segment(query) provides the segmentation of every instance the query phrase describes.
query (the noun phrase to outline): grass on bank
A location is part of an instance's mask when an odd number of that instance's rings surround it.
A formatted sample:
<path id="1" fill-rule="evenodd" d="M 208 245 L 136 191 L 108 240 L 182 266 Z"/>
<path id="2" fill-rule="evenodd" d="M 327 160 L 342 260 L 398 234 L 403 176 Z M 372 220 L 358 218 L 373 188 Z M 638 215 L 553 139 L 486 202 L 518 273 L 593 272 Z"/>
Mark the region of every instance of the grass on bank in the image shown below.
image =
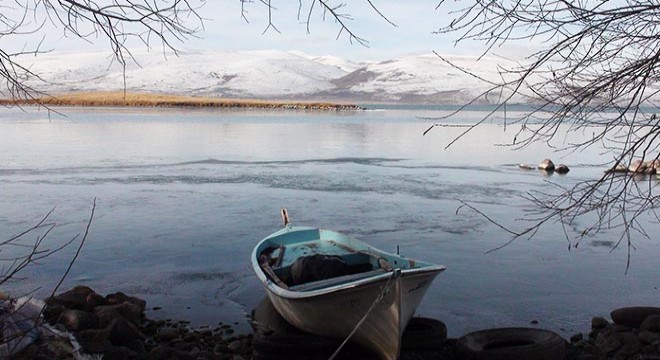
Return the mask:
<path id="1" fill-rule="evenodd" d="M 144 93 L 126 93 L 120 92 L 103 92 L 69 93 L 32 99 L 24 99 L 14 100 L 0 99 L 0 105 L 32 105 L 55 106 L 78 106 L 101 107 L 198 107 L 221 108 L 255 108 L 260 109 L 267 108 L 323 110 L 356 110 L 360 108 L 352 105 L 317 102 L 292 102 L 242 99 L 230 99 L 207 97 L 200 97 Z"/>

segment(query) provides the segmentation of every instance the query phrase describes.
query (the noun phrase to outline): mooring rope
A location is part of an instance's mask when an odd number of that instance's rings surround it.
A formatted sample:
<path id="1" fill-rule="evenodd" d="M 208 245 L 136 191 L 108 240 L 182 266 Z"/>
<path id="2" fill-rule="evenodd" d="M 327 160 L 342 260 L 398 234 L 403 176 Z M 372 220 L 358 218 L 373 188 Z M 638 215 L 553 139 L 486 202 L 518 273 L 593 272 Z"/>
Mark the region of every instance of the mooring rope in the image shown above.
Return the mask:
<path id="1" fill-rule="evenodd" d="M 334 360 L 338 355 L 343 348 L 348 342 L 376 306 L 385 296 L 394 282 L 392 281 L 399 278 L 401 274 L 401 269 L 392 269 L 392 275 L 389 277 L 387 282 L 378 295 L 367 311 L 364 315 L 344 340 L 335 351 L 329 358 L 328 360 Z"/>

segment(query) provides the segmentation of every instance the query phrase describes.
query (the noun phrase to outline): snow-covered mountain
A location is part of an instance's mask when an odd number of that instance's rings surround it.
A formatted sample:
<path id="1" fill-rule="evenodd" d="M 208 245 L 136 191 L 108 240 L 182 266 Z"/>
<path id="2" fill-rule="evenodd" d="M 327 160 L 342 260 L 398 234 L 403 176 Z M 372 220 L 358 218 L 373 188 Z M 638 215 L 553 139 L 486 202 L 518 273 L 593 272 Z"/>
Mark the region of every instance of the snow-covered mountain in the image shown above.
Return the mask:
<path id="1" fill-rule="evenodd" d="M 448 64 L 433 54 L 410 56 L 378 62 L 355 62 L 335 56 L 313 56 L 293 51 L 273 51 L 210 51 L 182 52 L 177 55 L 139 51 L 133 53 L 138 64 L 129 61 L 125 72 L 126 90 L 191 95 L 199 95 L 238 98 L 317 100 L 356 102 L 371 102 L 461 104 L 488 90 L 490 85 Z M 51 53 L 17 59 L 47 82 L 41 82 L 37 79 L 28 79 L 29 85 L 50 93 L 86 91 L 114 91 L 123 89 L 124 79 L 121 66 L 106 53 L 92 52 L 88 53 Z M 498 66 L 512 65 L 501 59 L 447 56 L 448 60 L 482 78 L 495 81 L 499 81 Z M 483 102 L 496 101 L 492 98 L 484 97 Z"/>

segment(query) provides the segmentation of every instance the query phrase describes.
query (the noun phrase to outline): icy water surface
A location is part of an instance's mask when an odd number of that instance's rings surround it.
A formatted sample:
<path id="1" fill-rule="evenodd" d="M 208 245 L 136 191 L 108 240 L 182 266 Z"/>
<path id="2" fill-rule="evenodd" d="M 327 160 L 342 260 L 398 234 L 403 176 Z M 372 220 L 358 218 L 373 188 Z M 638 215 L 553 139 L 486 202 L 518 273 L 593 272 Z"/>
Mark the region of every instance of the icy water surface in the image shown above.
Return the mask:
<path id="1" fill-rule="evenodd" d="M 164 307 L 148 316 L 190 319 L 196 324 L 237 323 L 239 330 L 247 330 L 246 316 L 264 295 L 249 265 L 249 253 L 260 239 L 280 228 L 279 208 L 287 207 L 295 224 L 323 227 L 344 232 L 391 252 L 398 246 L 404 255 L 446 265 L 449 269 L 437 278 L 417 313 L 446 321 L 451 337 L 482 328 L 500 326 L 526 326 L 536 319 L 540 326 L 568 334 L 586 329 L 592 315 L 604 315 L 617 306 L 659 303 L 658 261 L 660 250 L 658 239 L 637 239 L 630 273 L 625 275 L 625 248 L 610 251 L 618 233 L 605 232 L 569 252 L 560 227 L 547 226 L 532 240 L 520 240 L 499 251 L 486 255 L 486 251 L 510 240 L 507 234 L 472 211 L 458 210 L 460 200 L 468 201 L 500 222 L 513 225 L 528 205 L 518 197 L 528 191 L 553 189 L 548 181 L 564 185 L 599 176 L 603 168 L 585 165 L 599 162 L 599 149 L 575 154 L 554 154 L 540 145 L 517 152 L 496 144 L 510 143 L 517 129 L 505 129 L 496 121 L 487 123 L 447 150 L 443 149 L 463 128 L 440 128 L 422 137 L 430 122 L 417 117 L 443 115 L 442 111 L 417 109 L 338 113 L 239 111 L 60 109 L 67 117 L 35 111 L 0 110 L 0 240 L 30 227 L 55 206 L 51 220 L 58 224 L 48 238 L 53 247 L 83 231 L 95 196 L 98 202 L 90 235 L 63 288 L 85 283 L 101 293 L 121 291 L 148 299 L 148 307 Z M 47 295 L 75 249 L 69 247 L 26 273 L 30 279 L 6 285 L 16 292 L 36 289 L 39 296 Z M 537 163 L 547 156 L 572 168 L 566 177 L 519 170 L 517 162 Z M 456 123 L 467 123 L 484 114 L 477 111 L 463 114 Z"/>

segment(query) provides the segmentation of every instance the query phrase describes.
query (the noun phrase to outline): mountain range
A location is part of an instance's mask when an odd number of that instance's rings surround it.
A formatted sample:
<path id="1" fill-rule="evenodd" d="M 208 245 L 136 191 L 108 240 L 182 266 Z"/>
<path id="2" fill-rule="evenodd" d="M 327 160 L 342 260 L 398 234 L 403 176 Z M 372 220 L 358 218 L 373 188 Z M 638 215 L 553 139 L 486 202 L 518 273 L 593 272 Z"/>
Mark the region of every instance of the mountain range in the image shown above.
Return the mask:
<path id="1" fill-rule="evenodd" d="M 295 51 L 268 50 L 264 51 L 184 51 L 177 54 L 157 52 L 133 51 L 135 61 L 128 61 L 124 74 L 121 66 L 108 52 L 62 53 L 48 53 L 17 59 L 42 79 L 27 78 L 28 84 L 42 91 L 53 94 L 69 92 L 116 91 L 124 88 L 124 80 L 127 91 L 251 99 L 332 101 L 354 103 L 376 102 L 384 103 L 439 104 L 462 104 L 479 96 L 492 86 L 485 81 L 500 81 L 498 69 L 502 66 L 512 66 L 513 62 L 503 59 L 448 55 L 443 57 L 454 65 L 449 64 L 435 54 L 413 55 L 382 61 L 369 61 L 357 62 L 334 56 L 314 56 Z M 497 94 L 480 97 L 479 103 L 490 103 L 496 101 Z M 470 74 L 458 68 L 468 69 Z"/>

